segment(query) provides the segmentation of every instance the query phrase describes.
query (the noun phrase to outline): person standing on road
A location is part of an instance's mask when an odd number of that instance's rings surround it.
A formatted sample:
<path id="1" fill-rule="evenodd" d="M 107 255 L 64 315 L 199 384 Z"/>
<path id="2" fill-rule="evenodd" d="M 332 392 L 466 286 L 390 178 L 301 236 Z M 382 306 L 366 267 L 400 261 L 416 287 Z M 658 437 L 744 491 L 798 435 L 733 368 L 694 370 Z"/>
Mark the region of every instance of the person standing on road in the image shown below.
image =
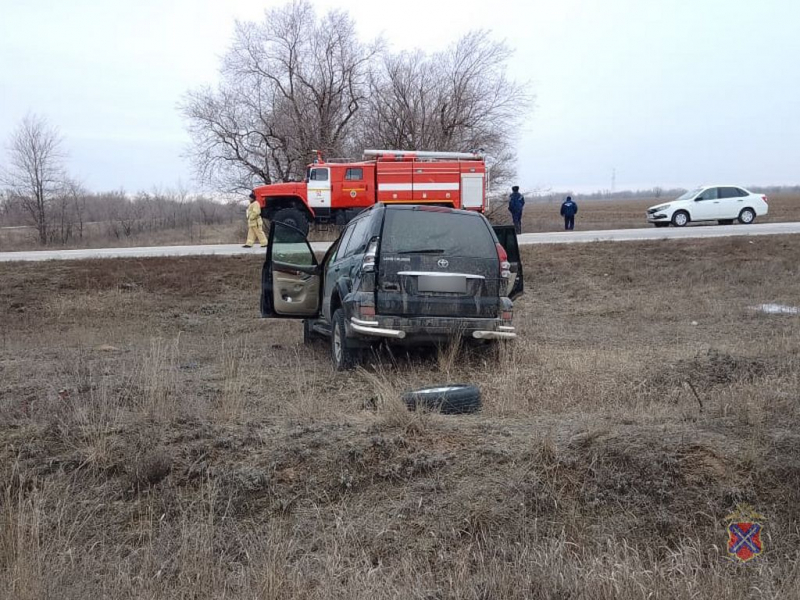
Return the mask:
<path id="1" fill-rule="evenodd" d="M 516 233 L 521 235 L 522 231 L 521 223 L 522 219 L 523 209 L 525 202 L 524 196 L 519 193 L 519 186 L 512 186 L 512 192 L 509 197 L 508 209 L 511 214 Z"/>
<path id="2" fill-rule="evenodd" d="M 567 196 L 564 202 L 562 203 L 560 213 L 563 218 L 564 216 L 565 230 L 574 230 L 575 216 L 578 211 L 578 205 L 572 200 L 571 196 Z"/>
<path id="3" fill-rule="evenodd" d="M 250 203 L 247 208 L 246 212 L 248 228 L 248 233 L 246 242 L 243 247 L 248 248 L 252 247 L 255 241 L 257 237 L 261 246 L 267 246 L 267 238 L 263 229 L 263 221 L 261 217 L 261 209 L 260 205 L 257 201 L 255 196 L 252 192 L 250 195 Z"/>

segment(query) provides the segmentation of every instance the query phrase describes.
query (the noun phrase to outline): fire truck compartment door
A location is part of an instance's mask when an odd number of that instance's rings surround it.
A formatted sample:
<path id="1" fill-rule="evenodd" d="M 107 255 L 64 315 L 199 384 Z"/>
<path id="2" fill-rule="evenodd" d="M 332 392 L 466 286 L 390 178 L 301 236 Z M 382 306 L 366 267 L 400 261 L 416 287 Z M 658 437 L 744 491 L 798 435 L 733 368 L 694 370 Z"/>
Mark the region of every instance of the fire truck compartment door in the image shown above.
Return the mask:
<path id="1" fill-rule="evenodd" d="M 309 205 L 313 208 L 331 208 L 331 190 L 330 169 L 327 167 L 313 167 L 309 169 L 309 178 L 307 186 L 308 198 Z"/>
<path id="2" fill-rule="evenodd" d="M 468 208 L 475 209 L 484 207 L 484 174 L 462 173 L 461 178 L 461 192 L 462 208 Z"/>

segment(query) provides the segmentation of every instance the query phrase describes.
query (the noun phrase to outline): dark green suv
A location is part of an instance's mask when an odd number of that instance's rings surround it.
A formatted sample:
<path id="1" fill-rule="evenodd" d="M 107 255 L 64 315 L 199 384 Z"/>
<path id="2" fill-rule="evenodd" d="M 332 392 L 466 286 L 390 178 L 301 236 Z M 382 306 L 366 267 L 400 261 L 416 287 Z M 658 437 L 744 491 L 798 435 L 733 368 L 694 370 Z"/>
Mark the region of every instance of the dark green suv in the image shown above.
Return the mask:
<path id="1" fill-rule="evenodd" d="M 267 257 L 262 273 L 261 313 L 263 317 L 304 319 L 304 341 L 319 337 L 329 338 L 335 369 L 353 368 L 365 349 L 379 342 L 407 345 L 439 343 L 456 336 L 488 341 L 516 338 L 512 323 L 513 299 L 523 292 L 523 272 L 513 226 L 493 227 L 481 213 L 431 206 L 377 204 L 350 222 L 320 263 L 302 231 L 277 221 L 271 224 Z"/>

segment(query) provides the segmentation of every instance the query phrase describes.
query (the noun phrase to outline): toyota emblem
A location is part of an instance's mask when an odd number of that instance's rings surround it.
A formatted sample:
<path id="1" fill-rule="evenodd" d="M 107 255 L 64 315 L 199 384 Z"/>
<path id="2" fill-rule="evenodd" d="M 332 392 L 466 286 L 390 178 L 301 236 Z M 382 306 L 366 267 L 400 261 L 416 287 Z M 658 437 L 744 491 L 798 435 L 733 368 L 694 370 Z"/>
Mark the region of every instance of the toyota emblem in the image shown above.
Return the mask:
<path id="1" fill-rule="evenodd" d="M 449 265 L 449 261 L 443 258 L 441 259 L 439 259 L 437 263 L 440 268 L 447 268 Z"/>

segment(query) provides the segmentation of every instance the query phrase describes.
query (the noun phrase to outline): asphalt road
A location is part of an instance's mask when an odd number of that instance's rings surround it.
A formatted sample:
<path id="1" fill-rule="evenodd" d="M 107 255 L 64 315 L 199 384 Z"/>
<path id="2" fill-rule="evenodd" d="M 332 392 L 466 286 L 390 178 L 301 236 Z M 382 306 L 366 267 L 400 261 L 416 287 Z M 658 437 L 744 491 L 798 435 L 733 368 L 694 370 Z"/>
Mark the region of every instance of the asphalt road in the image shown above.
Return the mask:
<path id="1" fill-rule="evenodd" d="M 519 235 L 520 245 L 546 244 L 579 243 L 603 241 L 629 241 L 701 238 L 787 234 L 800 234 L 800 221 L 790 223 L 771 223 L 747 225 L 707 226 L 693 226 L 682 228 L 654 228 L 587 231 L 533 233 Z M 251 249 L 243 248 L 239 245 L 202 245 L 142 247 L 12 252 L 0 252 L 0 262 L 16 261 L 63 260 L 79 260 L 84 259 L 211 255 L 222 255 L 259 254 L 265 251 L 257 247 Z M 315 251 L 324 251 L 330 246 L 330 242 L 316 242 L 311 244 Z"/>

